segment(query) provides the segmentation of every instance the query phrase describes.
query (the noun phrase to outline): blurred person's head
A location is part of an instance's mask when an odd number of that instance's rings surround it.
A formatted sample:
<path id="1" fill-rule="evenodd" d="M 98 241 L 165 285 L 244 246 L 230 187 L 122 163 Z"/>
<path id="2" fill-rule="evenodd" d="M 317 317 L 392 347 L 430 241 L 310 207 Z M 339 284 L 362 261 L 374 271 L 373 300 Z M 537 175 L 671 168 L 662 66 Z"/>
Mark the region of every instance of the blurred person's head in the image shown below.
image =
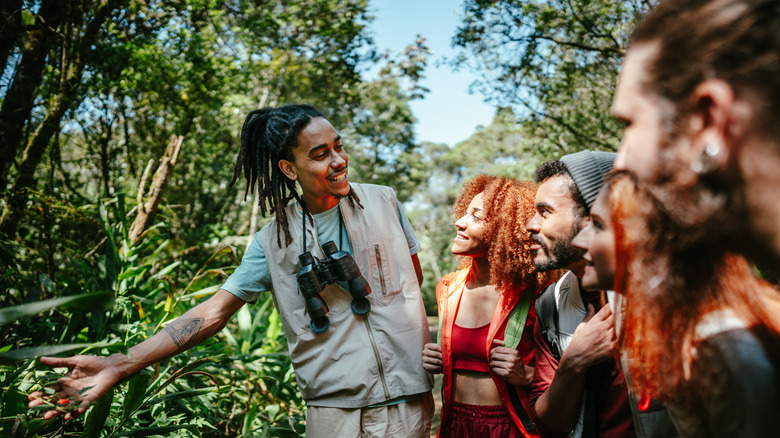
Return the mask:
<path id="1" fill-rule="evenodd" d="M 724 311 L 744 322 L 745 327 L 756 328 L 766 333 L 780 334 L 780 296 L 775 288 L 758 278 L 747 259 L 716 242 L 701 240 L 693 244 L 678 238 L 673 231 L 675 220 L 658 199 L 644 186 L 633 184 L 630 178 L 623 178 L 612 190 L 616 194 L 619 187 L 624 187 L 624 194 L 612 198 L 610 218 L 615 240 L 615 291 L 624 296 L 621 309 L 621 322 L 618 326 L 618 347 L 625 358 L 632 388 L 638 394 L 645 394 L 652 398 L 683 405 L 694 412 L 702 412 L 696 398 L 701 389 L 723 384 L 712 380 L 713 374 L 705 376 L 691 372 L 695 348 L 702 339 L 697 327 L 713 312 Z"/>
<path id="2" fill-rule="evenodd" d="M 628 173 L 618 172 L 607 177 L 590 211 L 590 221 L 575 237 L 572 242 L 573 245 L 585 251 L 583 258 L 586 262 L 581 282 L 582 286 L 587 290 L 594 291 L 612 290 L 614 286 L 616 268 L 615 249 L 615 230 L 612 224 L 612 212 L 622 200 L 635 196 L 636 186 L 634 177 Z"/>
<path id="3" fill-rule="evenodd" d="M 717 238 L 724 244 L 760 259 L 780 258 L 780 207 L 774 191 L 780 184 L 780 124 L 774 123 L 780 116 L 780 3 L 776 0 L 662 0 L 637 27 L 623 65 L 612 108 L 613 114 L 626 124 L 615 168 L 632 170 L 643 183 L 648 183 L 661 207 L 670 211 L 669 219 L 676 222 L 683 242 Z"/>
<path id="4" fill-rule="evenodd" d="M 558 273 L 539 273 L 533 266 L 530 245 L 530 235 L 525 228 L 525 224 L 534 214 L 534 198 L 536 191 L 536 184 L 530 181 L 520 181 L 504 177 L 481 175 L 466 183 L 454 204 L 452 210 L 456 233 L 451 249 L 452 253 L 463 257 L 459 267 L 464 268 L 476 262 L 481 263 L 487 262 L 489 266 L 490 283 L 495 284 L 500 288 L 511 286 L 516 289 L 521 287 L 530 286 L 537 289 L 551 282 Z"/>
<path id="5" fill-rule="evenodd" d="M 527 230 L 531 233 L 533 260 L 534 266 L 541 271 L 566 268 L 571 270 L 580 278 L 585 263 L 582 257 L 585 251 L 572 245 L 572 240 L 588 222 L 590 209 L 603 182 L 604 177 L 611 169 L 615 154 L 606 152 L 581 151 L 563 157 L 559 160 L 552 160 L 544 163 L 536 170 L 535 181 L 540 184 L 535 197 L 536 214 L 526 223 Z"/>

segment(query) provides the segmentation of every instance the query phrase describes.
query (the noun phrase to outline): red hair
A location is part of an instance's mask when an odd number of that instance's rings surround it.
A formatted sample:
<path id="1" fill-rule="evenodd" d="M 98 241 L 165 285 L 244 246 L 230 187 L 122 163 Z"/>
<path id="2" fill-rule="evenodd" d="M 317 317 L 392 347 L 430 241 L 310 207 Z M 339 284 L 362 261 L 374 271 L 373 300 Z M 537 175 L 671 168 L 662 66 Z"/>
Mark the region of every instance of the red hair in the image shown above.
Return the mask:
<path id="1" fill-rule="evenodd" d="M 618 337 L 619 350 L 628 358 L 628 369 L 633 390 L 667 402 L 671 401 L 692 407 L 696 386 L 717 384 L 701 381 L 698 375 L 689 373 L 694 358 L 692 350 L 697 341 L 696 328 L 704 316 L 713 311 L 729 309 L 749 327 L 777 335 L 780 331 L 777 291 L 769 284 L 756 277 L 751 266 L 744 257 L 727 251 L 714 237 L 712 241 L 700 240 L 695 245 L 688 241 L 678 243 L 678 232 L 673 221 L 649 191 L 637 188 L 634 179 L 624 174 L 607 185 L 616 249 L 616 267 L 615 290 L 625 296 L 625 307 L 622 313 Z"/>
<path id="2" fill-rule="evenodd" d="M 479 193 L 484 193 L 484 206 L 486 222 L 486 235 L 484 240 L 491 243 L 487 254 L 490 267 L 490 283 L 496 285 L 501 290 L 523 290 L 527 286 L 536 291 L 559 278 L 562 271 L 538 272 L 533 265 L 533 258 L 530 248 L 530 234 L 524 226 L 535 214 L 535 197 L 537 185 L 530 181 L 523 181 L 502 177 L 487 175 L 480 175 L 467 182 L 453 205 L 453 222 L 464 215 L 471 200 Z M 460 268 L 469 267 L 472 262 L 472 257 L 464 257 L 460 264 Z"/>

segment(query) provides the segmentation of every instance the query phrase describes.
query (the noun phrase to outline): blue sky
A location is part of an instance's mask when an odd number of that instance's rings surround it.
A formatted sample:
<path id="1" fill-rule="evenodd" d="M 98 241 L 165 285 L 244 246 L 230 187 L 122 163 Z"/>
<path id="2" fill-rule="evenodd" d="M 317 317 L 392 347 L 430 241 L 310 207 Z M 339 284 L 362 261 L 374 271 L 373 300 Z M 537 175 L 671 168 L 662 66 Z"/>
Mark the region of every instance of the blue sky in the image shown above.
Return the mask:
<path id="1" fill-rule="evenodd" d="M 371 27 L 373 37 L 380 53 L 390 49 L 399 54 L 405 46 L 415 41 L 416 35 L 421 34 L 425 37 L 429 48 L 432 52 L 422 85 L 431 90 L 424 99 L 412 102 L 412 109 L 418 120 L 416 127 L 417 140 L 445 143 L 451 146 L 469 137 L 479 125 L 489 125 L 494 113 L 494 108 L 483 102 L 483 95 L 467 93 L 469 85 L 478 75 L 467 70 L 455 72 L 447 65 L 436 66 L 440 60 L 455 54 L 451 41 L 460 20 L 461 1 L 449 0 L 374 0 L 369 5 L 369 9 L 375 17 Z"/>

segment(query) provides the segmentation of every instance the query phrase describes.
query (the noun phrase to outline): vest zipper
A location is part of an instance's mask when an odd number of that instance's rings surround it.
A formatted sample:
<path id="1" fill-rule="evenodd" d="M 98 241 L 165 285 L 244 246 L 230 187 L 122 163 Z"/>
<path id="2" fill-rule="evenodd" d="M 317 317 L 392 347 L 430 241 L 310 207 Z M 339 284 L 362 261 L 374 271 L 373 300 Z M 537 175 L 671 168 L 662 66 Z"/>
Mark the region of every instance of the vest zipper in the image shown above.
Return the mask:
<path id="1" fill-rule="evenodd" d="M 380 282 L 383 295 L 386 295 L 386 289 L 384 275 L 382 266 L 381 261 L 381 253 L 379 245 L 375 244 L 374 246 L 377 264 L 379 270 L 380 278 Z"/>
<path id="2" fill-rule="evenodd" d="M 364 315 L 363 318 L 371 346 L 377 363 L 379 376 L 381 381 L 385 397 L 386 400 L 390 400 L 390 393 L 386 381 L 384 369 L 381 358 L 369 320 L 369 315 Z M 380 278 L 383 295 L 386 294 L 384 277 L 381 264 L 381 254 L 378 243 L 374 246 L 380 273 Z M 346 230 L 347 237 L 351 243 L 348 221 L 344 217 L 344 226 Z M 340 205 L 339 208 L 341 210 Z"/>
<path id="3" fill-rule="evenodd" d="M 377 362 L 379 375 L 382 384 L 385 397 L 386 401 L 390 399 L 390 396 L 386 381 L 385 375 L 381 358 L 376 343 L 372 329 L 370 323 L 368 319 L 368 314 L 363 317 L 367 331 L 372 348 Z"/>

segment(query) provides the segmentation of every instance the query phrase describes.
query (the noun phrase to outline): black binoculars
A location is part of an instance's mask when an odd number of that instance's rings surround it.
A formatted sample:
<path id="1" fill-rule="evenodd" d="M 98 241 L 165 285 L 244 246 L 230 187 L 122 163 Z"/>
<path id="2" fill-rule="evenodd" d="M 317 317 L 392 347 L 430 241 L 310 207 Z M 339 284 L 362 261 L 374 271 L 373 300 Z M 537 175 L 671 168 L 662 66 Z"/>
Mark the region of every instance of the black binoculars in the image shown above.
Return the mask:
<path id="1" fill-rule="evenodd" d="M 302 265 L 296 277 L 299 288 L 304 298 L 307 311 L 311 319 L 310 328 L 316 334 L 324 333 L 329 327 L 329 321 L 326 315 L 328 311 L 327 304 L 320 295 L 321 291 L 328 285 L 340 281 L 347 281 L 349 292 L 352 296 L 351 309 L 355 315 L 366 315 L 370 310 L 370 303 L 366 297 L 371 293 L 370 286 L 361 274 L 357 265 L 349 253 L 345 251 L 339 251 L 333 241 L 329 241 L 321 246 L 327 257 L 322 260 L 315 259 L 308 251 L 300 255 L 299 259 Z"/>

